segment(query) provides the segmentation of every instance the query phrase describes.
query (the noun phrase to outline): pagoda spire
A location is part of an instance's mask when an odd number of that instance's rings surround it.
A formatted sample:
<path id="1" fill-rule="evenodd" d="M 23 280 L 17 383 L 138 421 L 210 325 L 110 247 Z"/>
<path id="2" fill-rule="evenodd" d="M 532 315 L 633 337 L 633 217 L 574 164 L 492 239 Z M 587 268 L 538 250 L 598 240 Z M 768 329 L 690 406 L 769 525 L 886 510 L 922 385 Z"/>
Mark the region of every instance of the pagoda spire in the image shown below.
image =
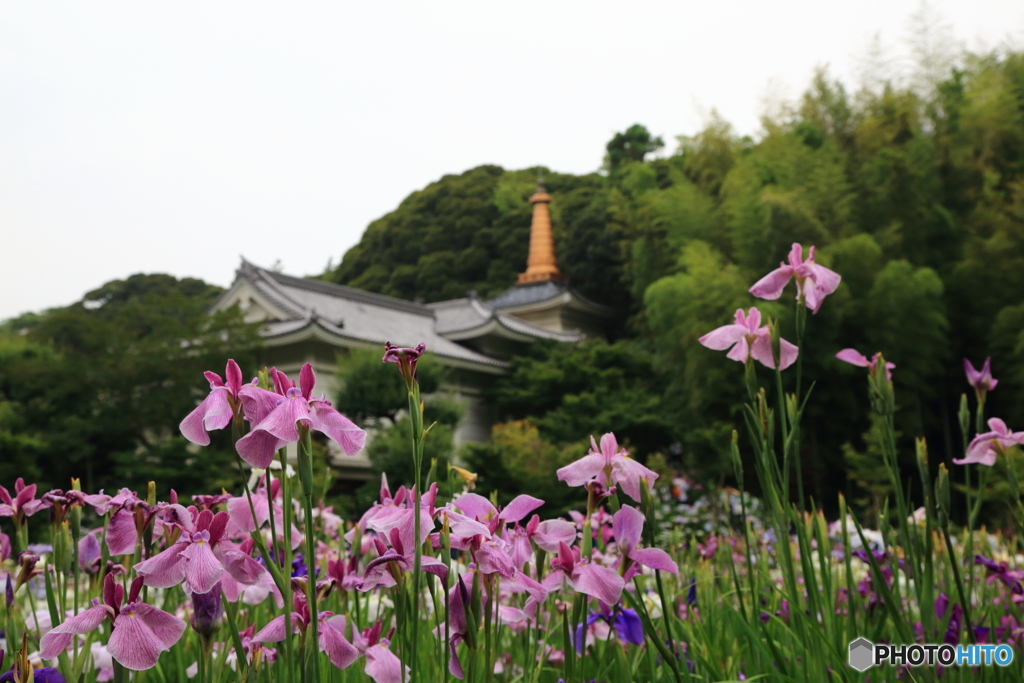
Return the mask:
<path id="1" fill-rule="evenodd" d="M 538 181 L 537 192 L 528 199 L 533 205 L 533 209 L 527 267 L 526 271 L 518 276 L 517 284 L 522 284 L 549 280 L 562 281 L 566 278 L 558 269 L 548 205 L 552 198 L 546 193 L 542 182 Z"/>

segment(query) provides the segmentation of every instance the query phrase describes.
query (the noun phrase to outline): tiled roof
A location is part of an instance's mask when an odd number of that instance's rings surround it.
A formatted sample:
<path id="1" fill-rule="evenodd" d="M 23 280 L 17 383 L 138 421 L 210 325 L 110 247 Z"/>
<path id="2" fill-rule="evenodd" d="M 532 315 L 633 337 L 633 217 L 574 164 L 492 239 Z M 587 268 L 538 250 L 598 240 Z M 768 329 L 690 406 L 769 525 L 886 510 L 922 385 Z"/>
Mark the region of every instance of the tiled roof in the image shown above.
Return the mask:
<path id="1" fill-rule="evenodd" d="M 555 339 L 568 342 L 575 342 L 584 339 L 584 334 L 577 332 L 563 332 L 542 328 L 510 315 L 494 309 L 488 304 L 472 296 L 467 298 L 434 303 L 429 305 L 434 311 L 437 322 L 436 329 L 439 334 L 454 334 L 480 327 L 492 321 L 516 333 L 537 338 Z"/>
<path id="2" fill-rule="evenodd" d="M 581 334 L 547 330 L 492 309 L 475 297 L 426 305 L 320 281 L 293 277 L 263 269 L 244 261 L 237 274 L 290 316 L 288 320 L 270 322 L 264 326 L 264 335 L 268 339 L 292 334 L 316 325 L 330 334 L 359 341 L 382 344 L 387 341 L 403 346 L 413 346 L 422 341 L 433 352 L 441 356 L 499 367 L 508 367 L 505 362 L 470 349 L 443 335 L 476 328 L 493 320 L 510 330 L 531 337 L 577 341 L 582 338 Z"/>
<path id="3" fill-rule="evenodd" d="M 517 285 L 512 287 L 486 303 L 491 307 L 497 309 L 510 308 L 546 301 L 558 296 L 568 290 L 568 285 L 550 280 L 546 280 L 541 282 Z"/>

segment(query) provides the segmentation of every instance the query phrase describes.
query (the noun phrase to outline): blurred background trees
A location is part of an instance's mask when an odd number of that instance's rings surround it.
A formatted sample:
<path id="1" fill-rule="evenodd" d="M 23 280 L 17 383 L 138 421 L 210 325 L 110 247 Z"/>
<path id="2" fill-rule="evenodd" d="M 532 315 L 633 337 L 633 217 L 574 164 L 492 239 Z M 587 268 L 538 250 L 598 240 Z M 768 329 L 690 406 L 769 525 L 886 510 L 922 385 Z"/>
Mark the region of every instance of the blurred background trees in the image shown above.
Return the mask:
<path id="1" fill-rule="evenodd" d="M 620 326 L 613 338 L 572 347 L 538 343 L 492 391 L 499 420 L 492 443 L 462 453 L 480 469 L 482 490 L 513 479 L 525 492 L 543 486 L 530 467 L 545 470 L 582 453 L 590 436 L 613 430 L 642 459 L 653 455 L 717 481 L 726 476 L 728 439 L 742 398 L 741 366 L 697 344 L 697 337 L 729 321 L 736 307 L 756 305 L 778 319 L 792 337 L 792 288 L 778 303 L 754 300 L 746 288 L 785 257 L 792 242 L 818 246 L 818 260 L 844 276 L 839 290 L 808 323 L 803 376 L 816 383 L 806 422 L 802 475 L 816 500 L 830 502 L 840 490 L 870 507 L 882 484 L 870 479 L 874 429 L 867 416 L 864 372 L 835 360 L 835 352 L 850 345 L 869 355 L 881 350 L 895 365 L 901 438 L 927 436 L 934 464 L 958 455 L 955 410 L 965 384 L 959 359 L 991 356 L 1000 387 L 990 395 L 988 412 L 1024 429 L 1024 53 L 1000 51 L 945 61 L 923 23 L 918 77 L 866 79 L 855 93 L 822 70 L 797 102 L 773 109 L 756 139 L 739 135 L 712 111 L 704 129 L 669 146 L 638 123 L 608 141 L 602 172 L 576 176 L 538 167 L 520 170 L 483 166 L 433 182 L 369 225 L 363 237 L 323 279 L 404 298 L 431 301 L 462 297 L 471 289 L 486 299 L 508 288 L 526 262 L 531 209 L 528 199 L 541 178 L 553 198 L 551 207 L 559 265 L 582 295 L 620 310 Z M 204 391 L 201 370 L 220 368 L 228 355 L 254 363 L 255 332 L 230 315 L 204 315 L 217 289 L 193 280 L 141 275 L 108 284 L 69 307 L 5 322 L 0 345 L 0 482 L 22 474 L 62 487 L 70 470 L 84 467 L 96 488 L 157 477 L 168 485 L 210 487 L 223 463 L 219 455 L 196 462 L 174 427 Z M 386 378 L 376 355 L 343 363 L 342 411 L 375 425 L 381 435 L 371 455 L 378 468 L 402 479 L 398 430 L 405 398 L 397 374 Z M 437 455 L 449 457 L 457 410 L 438 398 Z M 424 382 L 439 381 L 424 364 Z"/>
<path id="2" fill-rule="evenodd" d="M 178 424 L 209 390 L 201 374 L 210 368 L 222 375 L 226 359 L 233 356 L 247 373 L 255 373 L 259 338 L 255 328 L 244 324 L 236 312 L 206 315 L 220 289 L 194 279 L 179 279 L 166 275 L 136 275 L 108 283 L 70 306 L 6 321 L 0 331 L 0 481 L 10 485 L 19 475 L 40 483 L 43 492 L 50 487 L 69 488 L 70 476 L 81 476 L 84 489 L 115 491 L 124 485 L 143 492 L 149 479 L 157 482 L 163 495 L 170 487 L 186 493 L 217 490 L 236 481 L 233 451 L 225 434 L 215 432 L 212 445 L 200 454 L 179 433 Z"/>
<path id="3" fill-rule="evenodd" d="M 464 295 L 469 288 L 487 297 L 505 289 L 525 262 L 529 221 L 528 198 L 542 176 L 551 195 L 559 264 L 585 296 L 620 308 L 623 341 L 593 342 L 574 348 L 538 344 L 493 391 L 504 425 L 495 430 L 494 457 L 512 441 L 564 447 L 611 429 L 642 457 L 654 453 L 715 478 L 727 471 L 725 451 L 741 397 L 741 367 L 696 343 L 699 336 L 729 320 L 736 307 L 755 305 L 777 317 L 792 335 L 792 301 L 761 302 L 746 293 L 748 286 L 784 258 L 792 242 L 818 246 L 818 260 L 843 274 L 842 287 L 809 322 L 805 348 L 805 377 L 817 382 L 809 409 L 803 475 L 817 500 L 829 501 L 841 489 L 864 501 L 877 498 L 864 460 L 873 452 L 863 372 L 835 360 L 835 352 L 851 345 L 870 355 L 879 350 L 895 363 L 902 438 L 926 435 L 936 463 L 957 456 L 956 403 L 966 387 L 959 359 L 992 357 L 997 376 L 1008 380 L 991 395 L 987 412 L 1024 425 L 1024 56 L 1006 51 L 950 59 L 928 17 L 921 17 L 915 39 L 916 77 L 870 80 L 854 94 L 822 70 L 799 100 L 766 116 L 759 139 L 740 137 L 714 112 L 697 135 L 678 138 L 674 151 L 657 156 L 664 142 L 637 123 L 608 142 L 603 175 L 571 176 L 539 168 L 510 172 L 489 165 L 444 178 L 409 197 L 397 210 L 371 224 L 364 237 L 324 279 L 429 301 Z"/>

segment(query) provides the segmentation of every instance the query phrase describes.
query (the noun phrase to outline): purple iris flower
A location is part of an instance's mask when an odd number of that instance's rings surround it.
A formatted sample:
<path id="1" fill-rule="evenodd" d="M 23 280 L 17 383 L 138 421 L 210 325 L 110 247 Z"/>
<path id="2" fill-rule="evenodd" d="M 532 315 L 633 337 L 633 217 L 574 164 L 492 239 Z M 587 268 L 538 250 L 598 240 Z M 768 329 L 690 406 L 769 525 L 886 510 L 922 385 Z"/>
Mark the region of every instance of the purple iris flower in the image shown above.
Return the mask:
<path id="1" fill-rule="evenodd" d="M 836 358 L 859 367 L 864 367 L 869 368 L 869 371 L 873 372 L 881 356 L 881 352 L 876 352 L 870 360 L 865 356 L 856 350 L 851 348 L 847 348 L 842 350 L 836 354 Z M 886 375 L 888 381 L 892 382 L 892 370 L 896 368 L 896 365 L 890 362 L 886 362 Z"/>
<path id="2" fill-rule="evenodd" d="M 214 372 L 206 371 L 204 375 L 210 384 L 210 394 L 180 423 L 179 428 L 184 437 L 197 445 L 210 445 L 209 431 L 222 429 L 230 424 L 239 406 L 239 394 L 242 387 L 242 376 L 240 368 L 234 360 L 228 360 L 225 369 L 226 382 Z"/>
<path id="3" fill-rule="evenodd" d="M 986 568 L 987 576 L 991 579 L 997 579 L 1004 583 L 1011 591 L 1014 595 L 1024 595 L 1024 585 L 1021 584 L 1022 572 L 1013 572 L 1008 569 L 1008 565 L 1004 562 L 998 563 L 991 559 L 979 554 L 975 554 L 975 565 L 982 565 Z"/>
<path id="4" fill-rule="evenodd" d="M 607 433 L 601 437 L 600 446 L 591 437 L 591 450 L 582 458 L 556 471 L 559 480 L 564 481 L 570 486 L 581 486 L 594 479 L 609 488 L 614 484 L 619 486 L 624 493 L 639 502 L 641 497 L 640 489 L 641 481 L 645 481 L 649 490 L 653 491 L 655 481 L 659 475 L 631 458 L 627 450 L 619 446 L 613 433 Z"/>
<path id="5" fill-rule="evenodd" d="M 761 326 L 761 312 L 755 307 L 751 307 L 746 315 L 741 308 L 735 311 L 734 323 L 720 327 L 699 338 L 699 342 L 704 346 L 713 350 L 723 350 L 730 349 L 726 357 L 745 364 L 750 358 L 757 360 L 767 367 L 774 370 L 775 362 L 771 344 L 771 329 L 769 325 Z M 795 362 L 799 353 L 798 347 L 784 339 L 780 339 L 780 369 L 784 370 Z"/>
<path id="6" fill-rule="evenodd" d="M 49 507 L 49 503 L 42 499 L 36 499 L 35 494 L 37 490 L 37 484 L 25 485 L 23 478 L 17 478 L 14 488 L 16 494 L 12 497 L 6 488 L 0 485 L 0 517 L 14 517 L 15 526 L 19 526 L 24 518 L 33 515 L 40 510 Z"/>
<path id="7" fill-rule="evenodd" d="M 1011 432 L 1004 421 L 998 418 L 992 418 L 987 421 L 991 431 L 976 435 L 969 445 L 964 459 L 953 459 L 954 464 L 962 465 L 975 463 L 990 466 L 994 466 L 998 454 L 1015 445 L 1024 445 L 1024 432 Z"/>
<path id="8" fill-rule="evenodd" d="M 140 601 L 139 596 L 143 583 L 142 577 L 136 578 L 132 583 L 125 603 L 125 587 L 116 583 L 112 574 L 106 574 L 103 590 L 103 602 L 94 601 L 94 606 L 67 619 L 44 635 L 40 642 L 40 657 L 45 660 L 55 659 L 68 648 L 76 635 L 83 635 L 96 629 L 106 619 L 112 619 L 112 629 L 107 648 L 113 658 L 125 668 L 138 671 L 151 668 L 156 665 L 162 651 L 167 650 L 177 643 L 184 631 L 186 624 L 176 617 Z"/>
<path id="9" fill-rule="evenodd" d="M 825 297 L 835 292 L 842 278 L 833 271 L 815 262 L 815 246 L 810 247 L 807 259 L 803 260 L 803 249 L 799 243 L 793 243 L 787 263 L 780 263 L 780 267 L 756 282 L 750 289 L 750 293 L 759 298 L 770 300 L 778 299 L 790 279 L 796 279 L 798 300 L 803 302 L 813 313 L 817 313 Z"/>
<path id="10" fill-rule="evenodd" d="M 245 416 L 253 426 L 251 431 L 236 443 L 236 448 L 242 459 L 257 469 L 267 469 L 277 450 L 290 443 L 296 442 L 300 439 L 299 425 L 324 434 L 337 443 L 348 456 L 354 456 L 364 447 L 367 433 L 331 407 L 331 403 L 323 397 L 313 399 L 312 392 L 316 380 L 311 365 L 307 363 L 301 368 L 298 388 L 282 373 L 274 371 L 276 394 L 249 384 L 241 388 L 239 394 L 245 406 Z"/>
<path id="11" fill-rule="evenodd" d="M 968 381 L 974 388 L 979 397 L 984 397 L 987 392 L 996 388 L 999 381 L 992 377 L 991 368 L 991 357 L 986 358 L 981 370 L 976 370 L 967 358 L 963 359 L 965 373 Z"/>
<path id="12" fill-rule="evenodd" d="M 644 641 L 644 633 L 641 620 L 634 610 L 617 605 L 610 607 L 601 602 L 601 610 L 589 614 L 585 624 L 578 624 L 574 640 L 577 654 L 582 655 L 585 644 L 585 630 L 598 621 L 603 621 L 615 629 L 616 634 L 620 641 L 637 645 L 642 645 Z"/>

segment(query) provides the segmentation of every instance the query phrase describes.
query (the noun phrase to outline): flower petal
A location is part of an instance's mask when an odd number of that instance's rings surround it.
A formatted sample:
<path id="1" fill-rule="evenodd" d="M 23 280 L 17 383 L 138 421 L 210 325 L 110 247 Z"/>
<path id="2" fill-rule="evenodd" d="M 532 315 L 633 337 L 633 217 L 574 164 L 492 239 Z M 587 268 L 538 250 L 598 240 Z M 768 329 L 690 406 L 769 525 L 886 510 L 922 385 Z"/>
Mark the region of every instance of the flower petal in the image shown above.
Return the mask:
<path id="1" fill-rule="evenodd" d="M 261 388 L 252 384 L 247 384 L 238 391 L 238 395 L 242 402 L 245 419 L 249 421 L 251 425 L 256 425 L 263 421 L 285 398 L 281 395 Z"/>
<path id="2" fill-rule="evenodd" d="M 615 571 L 607 567 L 586 562 L 576 565 L 572 575 L 571 583 L 576 591 L 598 599 L 610 605 L 617 604 L 620 599 L 624 584 L 623 578 Z"/>
<path id="3" fill-rule="evenodd" d="M 628 505 L 624 505 L 614 515 L 612 520 L 615 537 L 620 552 L 627 554 L 639 544 L 645 517 L 638 509 Z"/>
<path id="4" fill-rule="evenodd" d="M 161 653 L 165 648 L 163 642 L 137 616 L 132 610 L 125 610 L 117 617 L 107 647 L 112 657 L 125 668 L 137 671 L 151 669 L 158 661 Z"/>
<path id="5" fill-rule="evenodd" d="M 178 642 L 184 632 L 186 625 L 184 621 L 173 615 L 145 603 L 137 603 L 135 610 L 137 617 L 151 630 L 154 635 L 162 644 L 164 649 L 168 649 Z"/>
<path id="6" fill-rule="evenodd" d="M 646 549 L 635 550 L 631 555 L 633 560 L 649 568 L 665 571 L 674 574 L 678 574 L 678 566 L 664 550 L 657 548 L 644 548 Z"/>
<path id="7" fill-rule="evenodd" d="M 781 264 L 780 268 L 774 270 L 756 282 L 749 290 L 750 293 L 759 298 L 769 300 L 774 300 L 780 297 L 786 285 L 792 277 L 793 267 Z"/>
<path id="8" fill-rule="evenodd" d="M 364 671 L 377 683 L 402 683 L 403 679 L 402 664 L 396 655 L 390 650 L 388 641 L 384 640 L 376 645 L 367 648 L 366 655 L 366 663 Z M 410 668 L 406 666 L 407 673 Z"/>
<path id="9" fill-rule="evenodd" d="M 597 476 L 604 469 L 606 462 L 604 456 L 600 455 L 589 454 L 574 462 L 557 470 L 557 477 L 560 481 L 564 481 L 570 486 L 580 486 L 591 479 Z"/>
<path id="10" fill-rule="evenodd" d="M 236 443 L 236 450 L 242 459 L 256 469 L 266 469 L 273 460 L 277 450 L 289 442 L 278 438 L 266 431 L 257 429 L 250 432 Z"/>
<path id="11" fill-rule="evenodd" d="M 143 577 L 146 585 L 159 588 L 168 588 L 182 584 L 185 577 L 185 564 L 180 555 L 185 548 L 185 543 L 179 542 L 150 558 L 135 565 L 136 574 Z"/>
<path id="12" fill-rule="evenodd" d="M 229 398 L 230 393 L 226 387 L 217 387 L 180 423 L 179 428 L 183 436 L 193 443 L 200 445 L 210 445 L 209 431 L 223 428 L 231 422 L 232 414 Z"/>
<path id="13" fill-rule="evenodd" d="M 360 452 L 366 443 L 366 432 L 355 424 L 324 401 L 313 400 L 308 403 L 311 409 L 310 415 L 311 427 L 316 431 L 322 432 L 339 444 L 347 456 L 353 456 Z"/>
<path id="14" fill-rule="evenodd" d="M 704 346 L 713 350 L 726 350 L 743 339 L 747 332 L 746 326 L 731 324 L 717 328 L 710 332 L 699 338 L 699 342 Z"/>
<path id="15" fill-rule="evenodd" d="M 545 501 L 526 494 L 522 494 L 513 499 L 502 511 L 499 517 L 503 521 L 516 522 L 520 521 L 536 509 L 544 505 Z"/>
<path id="16" fill-rule="evenodd" d="M 351 665 L 359 656 L 358 650 L 332 625 L 323 619 L 320 623 L 319 646 L 321 651 L 327 654 L 332 664 L 339 669 L 344 669 Z"/>
<path id="17" fill-rule="evenodd" d="M 69 618 L 46 633 L 40 641 L 40 658 L 46 660 L 55 659 L 69 647 L 74 635 L 83 635 L 96 629 L 103 621 L 109 613 L 105 607 L 99 606 L 82 611 L 77 615 Z"/>
<path id="18" fill-rule="evenodd" d="M 460 496 L 454 501 L 454 505 L 468 517 L 480 521 L 488 521 L 498 515 L 498 511 L 490 501 L 482 496 L 472 493 L 467 493 Z"/>
<path id="19" fill-rule="evenodd" d="M 225 570 L 214 554 L 209 541 L 200 541 L 191 543 L 180 553 L 185 562 L 185 580 L 191 593 L 207 593 L 211 591 Z"/>
<path id="20" fill-rule="evenodd" d="M 106 541 L 111 555 L 121 555 L 133 553 L 138 539 L 135 514 L 123 507 L 119 507 L 113 514 L 107 527 L 106 536 Z"/>
<path id="21" fill-rule="evenodd" d="M 863 354 L 852 348 L 848 348 L 842 350 L 836 354 L 836 358 L 859 367 L 870 367 L 870 362 Z"/>

